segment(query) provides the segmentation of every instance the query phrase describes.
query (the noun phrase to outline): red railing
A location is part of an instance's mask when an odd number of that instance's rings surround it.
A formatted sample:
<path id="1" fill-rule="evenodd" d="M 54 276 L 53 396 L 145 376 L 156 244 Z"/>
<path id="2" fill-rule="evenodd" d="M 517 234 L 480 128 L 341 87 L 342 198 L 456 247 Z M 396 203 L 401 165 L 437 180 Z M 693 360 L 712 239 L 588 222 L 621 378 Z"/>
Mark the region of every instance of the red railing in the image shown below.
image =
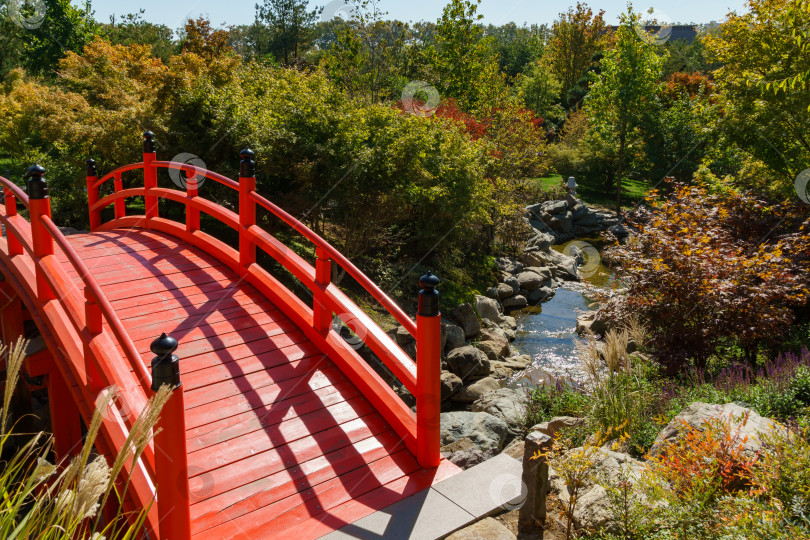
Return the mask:
<path id="1" fill-rule="evenodd" d="M 26 282 L 25 270 L 30 267 L 21 259 L 29 259 L 33 267 L 33 280 L 30 284 L 32 299 L 47 316 L 42 318 L 52 326 L 51 333 L 59 337 L 63 355 L 69 358 L 69 369 L 77 382 L 82 399 L 90 408 L 84 412 L 92 415 L 92 408 L 100 394 L 112 387 L 120 388 L 120 407 L 103 414 L 102 434 L 110 448 L 121 449 L 137 416 L 129 413 L 122 415 L 120 411 L 140 411 L 145 404 L 152 380 L 142 359 L 117 315 L 92 274 L 68 240 L 51 219 L 50 202 L 42 168 L 35 165 L 29 169 L 29 195 L 9 180 L 0 176 L 0 183 L 4 192 L 4 212 L 0 212 L 0 219 L 5 229 L 7 256 L 10 271 L 16 268 L 22 282 Z M 144 459 L 137 464 L 127 463 L 125 469 L 139 503 L 145 506 L 154 496 L 154 449 L 148 446 L 143 455 Z M 72 271 L 79 276 L 83 291 L 78 289 L 67 268 L 55 257 L 54 243 L 58 246 L 66 258 Z M 18 201 L 29 211 L 30 223 L 17 213 Z M 153 512 L 148 521 L 154 531 L 157 523 Z M 119 350 L 123 352 L 126 362 L 122 364 Z"/>
<path id="2" fill-rule="evenodd" d="M 254 153 L 248 149 L 242 151 L 239 180 L 235 181 L 219 174 L 187 164 L 156 160 L 153 135 L 148 131 L 145 135 L 143 161 L 116 169 L 99 179 L 93 169 L 88 171 L 87 184 L 91 226 L 94 231 L 136 226 L 168 232 L 208 250 L 273 299 L 344 371 L 398 432 L 423 466 L 434 467 L 439 464 L 440 360 L 440 320 L 436 303 L 435 313 L 420 311 L 416 323 L 361 271 L 329 243 L 288 213 L 256 192 Z M 416 363 L 362 310 L 331 282 L 331 263 L 339 265 L 416 339 L 418 356 Z M 417 415 L 413 414 L 390 388 L 331 327 L 334 312 L 377 356 L 417 399 Z M 256 206 L 263 208 L 308 240 L 315 248 L 316 258 L 314 267 L 274 236 L 256 224 Z M 263 250 L 313 292 L 313 303 L 306 306 L 256 262 L 256 248 Z M 209 179 L 234 190 L 238 195 L 238 214 L 199 195 L 199 187 L 204 179 Z M 200 230 L 200 212 L 213 217 L 239 233 L 239 249 L 235 250 Z M 186 208 L 185 224 L 159 217 L 157 200 L 161 198 L 183 203 Z M 158 187 L 158 169 L 176 170 L 184 175 L 186 191 Z M 120 181 L 123 172 L 143 169 L 144 186 L 123 189 Z M 130 197 L 144 197 L 145 214 L 123 215 L 123 200 Z M 116 182 L 114 192 L 101 199 L 98 189 L 111 178 Z M 115 218 L 102 224 L 101 210 L 111 205 L 115 207 Z"/>

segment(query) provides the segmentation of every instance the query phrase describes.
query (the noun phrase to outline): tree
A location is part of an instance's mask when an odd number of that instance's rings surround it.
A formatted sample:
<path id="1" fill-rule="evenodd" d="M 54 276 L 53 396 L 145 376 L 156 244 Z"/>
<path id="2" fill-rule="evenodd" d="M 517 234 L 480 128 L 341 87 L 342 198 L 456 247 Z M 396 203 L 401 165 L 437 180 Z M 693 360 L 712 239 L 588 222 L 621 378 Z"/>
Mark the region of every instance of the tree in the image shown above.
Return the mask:
<path id="1" fill-rule="evenodd" d="M 562 85 L 562 93 L 561 98 L 565 103 L 567 93 L 572 89 L 591 66 L 594 55 L 605 49 L 609 39 L 609 29 L 603 18 L 604 11 L 600 11 L 595 15 L 590 7 L 583 3 L 578 2 L 576 8 L 570 7 L 567 13 L 560 13 L 559 17 L 553 24 L 546 57 L 553 72 Z"/>
<path id="2" fill-rule="evenodd" d="M 313 39 L 313 28 L 318 16 L 322 12 L 322 8 L 317 8 L 311 11 L 307 10 L 308 0 L 264 0 L 263 4 L 256 4 L 256 19 L 264 22 L 271 29 L 271 53 L 285 65 L 289 65 L 298 59 L 301 52 Z"/>
<path id="3" fill-rule="evenodd" d="M 517 80 L 516 85 L 519 89 L 525 106 L 534 111 L 536 115 L 544 119 L 548 124 L 559 125 L 565 118 L 565 112 L 559 101 L 561 83 L 557 80 L 546 62 L 542 60 L 533 63 L 529 69 Z"/>
<path id="4" fill-rule="evenodd" d="M 656 92 L 661 69 L 661 58 L 654 49 L 655 45 L 641 39 L 633 29 L 641 17 L 630 8 L 621 18 L 621 25 L 616 33 L 614 46 L 606 54 L 601 64 L 601 72 L 592 87 L 585 104 L 593 127 L 609 140 L 614 140 L 617 146 L 618 160 L 616 175 L 616 212 L 621 215 L 621 189 L 622 177 L 626 170 L 628 139 L 633 130 L 642 125 L 646 114 L 650 114 L 657 103 Z"/>
<path id="5" fill-rule="evenodd" d="M 494 47 L 499 59 L 500 70 L 511 80 L 525 71 L 542 56 L 549 31 L 546 25 L 535 25 L 518 27 L 513 21 L 502 26 L 488 25 L 485 30 L 485 35 L 492 38 Z"/>
<path id="6" fill-rule="evenodd" d="M 182 51 L 193 53 L 205 59 L 210 60 L 232 50 L 228 45 L 229 35 L 228 31 L 224 30 L 217 30 L 213 29 L 210 22 L 207 18 L 200 16 L 197 20 L 188 19 L 184 28 L 184 38 L 182 42 Z"/>
<path id="7" fill-rule="evenodd" d="M 494 51 L 491 38 L 484 37 L 482 27 L 476 23 L 483 17 L 476 11 L 481 0 L 452 0 L 444 8 L 442 16 L 436 24 L 433 43 L 425 51 L 430 72 L 435 80 L 435 85 L 442 96 L 455 98 L 463 109 L 474 112 L 486 112 L 502 100 L 505 94 L 505 87 L 503 77 L 500 73 L 497 56 Z"/>
<path id="8" fill-rule="evenodd" d="M 723 106 L 726 112 L 723 124 L 728 138 L 776 173 L 783 179 L 782 190 L 786 196 L 792 191 L 794 179 L 807 165 L 810 154 L 810 135 L 806 127 L 810 124 L 810 92 L 801 81 L 810 66 L 807 38 L 810 26 L 810 10 L 806 1 L 799 3 L 794 0 L 749 0 L 747 12 L 741 15 L 730 14 L 717 34 L 707 37 L 706 43 L 711 58 L 723 66 L 714 72 L 714 79 L 723 98 Z"/>
<path id="9" fill-rule="evenodd" d="M 151 23 L 142 19 L 146 10 L 142 9 L 137 13 L 126 14 L 117 19 L 115 15 L 110 16 L 110 23 L 101 25 L 98 33 L 103 36 L 114 45 L 150 45 L 152 49 L 152 56 L 159 58 L 166 63 L 170 57 L 178 52 L 178 46 L 173 40 L 173 31 L 165 25 Z"/>

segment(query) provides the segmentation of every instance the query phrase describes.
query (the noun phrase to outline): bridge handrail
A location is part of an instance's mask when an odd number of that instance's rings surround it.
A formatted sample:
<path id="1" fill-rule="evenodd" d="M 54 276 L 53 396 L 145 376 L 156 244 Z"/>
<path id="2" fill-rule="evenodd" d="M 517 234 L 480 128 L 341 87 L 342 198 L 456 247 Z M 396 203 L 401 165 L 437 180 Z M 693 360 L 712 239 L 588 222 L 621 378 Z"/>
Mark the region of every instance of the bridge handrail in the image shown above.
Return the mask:
<path id="1" fill-rule="evenodd" d="M 0 183 L 5 188 L 11 191 L 17 201 L 21 202 L 26 208 L 26 209 L 30 209 L 30 205 L 28 195 L 17 185 L 15 183 L 4 177 L 0 176 Z"/>
<path id="2" fill-rule="evenodd" d="M 256 203 L 272 213 L 318 247 L 322 249 L 350 275 L 402 325 L 412 336 L 416 336 L 416 325 L 401 308 L 348 259 L 327 241 L 288 213 L 255 191 L 251 191 L 250 196 Z"/>
<path id="3" fill-rule="evenodd" d="M 97 189 L 108 180 L 118 178 L 122 173 L 130 171 L 135 170 L 143 169 L 145 163 L 141 162 L 135 163 L 119 167 L 108 173 L 99 179 L 95 181 L 92 187 L 95 189 Z"/>
<path id="4" fill-rule="evenodd" d="M 140 355 L 117 314 L 95 278 L 72 246 L 50 217 L 44 215 L 40 218 L 52 238 L 62 250 L 77 273 L 99 308 L 124 352 L 143 389 L 146 396 L 150 395 L 151 389 L 151 375 L 147 370 Z"/>

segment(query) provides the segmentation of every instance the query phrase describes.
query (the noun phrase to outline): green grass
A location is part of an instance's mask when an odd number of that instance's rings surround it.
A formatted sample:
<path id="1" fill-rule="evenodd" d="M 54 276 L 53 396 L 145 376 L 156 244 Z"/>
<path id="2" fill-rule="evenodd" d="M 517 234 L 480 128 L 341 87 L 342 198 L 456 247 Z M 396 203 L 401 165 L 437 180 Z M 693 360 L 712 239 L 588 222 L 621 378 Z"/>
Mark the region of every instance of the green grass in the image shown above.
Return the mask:
<path id="1" fill-rule="evenodd" d="M 614 208 L 616 196 L 615 190 L 606 193 L 601 183 L 593 182 L 583 179 L 578 179 L 577 197 L 587 204 Z M 647 181 L 625 178 L 622 183 L 622 208 L 629 209 L 643 200 L 646 192 L 651 186 Z M 535 179 L 540 182 L 543 188 L 552 188 L 560 185 L 562 178 L 560 174 L 552 174 Z"/>

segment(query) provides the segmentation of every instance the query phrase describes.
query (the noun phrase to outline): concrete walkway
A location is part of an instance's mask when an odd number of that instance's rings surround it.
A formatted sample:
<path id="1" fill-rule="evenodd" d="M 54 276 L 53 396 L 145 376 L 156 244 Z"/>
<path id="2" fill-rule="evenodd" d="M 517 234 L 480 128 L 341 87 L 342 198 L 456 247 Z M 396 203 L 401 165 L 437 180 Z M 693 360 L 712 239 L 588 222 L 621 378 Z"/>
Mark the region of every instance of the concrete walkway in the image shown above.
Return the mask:
<path id="1" fill-rule="evenodd" d="M 494 512 L 518 508 L 526 498 L 526 487 L 521 482 L 522 466 L 520 462 L 503 453 L 493 458 L 394 504 L 322 537 L 329 540 L 366 539 L 370 540 L 427 539 L 442 538 L 463 527 Z"/>

